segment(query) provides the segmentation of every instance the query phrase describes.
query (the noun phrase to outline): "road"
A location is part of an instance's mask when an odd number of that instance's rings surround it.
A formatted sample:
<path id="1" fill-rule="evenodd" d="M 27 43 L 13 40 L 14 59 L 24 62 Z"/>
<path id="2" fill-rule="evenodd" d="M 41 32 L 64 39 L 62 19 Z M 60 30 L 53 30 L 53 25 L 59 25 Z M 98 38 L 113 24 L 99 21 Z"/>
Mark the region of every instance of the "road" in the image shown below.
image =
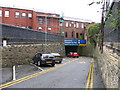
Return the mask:
<path id="1" fill-rule="evenodd" d="M 14 81 L 2 85 L 2 88 L 88 88 L 88 82 L 89 82 L 92 83 L 91 86 L 93 88 L 104 88 L 103 82 L 102 82 L 101 78 L 98 73 L 97 66 L 94 59 L 87 57 L 82 57 L 78 58 L 66 58 L 64 59 L 62 64 L 56 64 L 56 66 L 54 67 L 47 66 L 43 67 L 40 67 L 44 70 L 42 71 L 37 73 Z M 89 74 L 89 72 L 92 74 L 90 75 L 94 78 L 90 79 L 93 80 L 90 82 Z M 94 60 L 94 61 L 93 65 L 95 67 L 90 66 L 93 64 L 90 63 L 93 62 L 92 60 Z M 91 67 L 91 73 L 90 71 L 90 67 Z"/>

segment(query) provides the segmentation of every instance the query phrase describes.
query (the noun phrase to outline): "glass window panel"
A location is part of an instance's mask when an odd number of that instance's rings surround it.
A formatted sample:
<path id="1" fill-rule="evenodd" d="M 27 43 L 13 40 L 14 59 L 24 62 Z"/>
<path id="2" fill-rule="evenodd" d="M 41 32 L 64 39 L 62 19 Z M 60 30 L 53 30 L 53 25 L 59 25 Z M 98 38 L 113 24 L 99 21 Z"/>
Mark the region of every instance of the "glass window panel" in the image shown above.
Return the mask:
<path id="1" fill-rule="evenodd" d="M 5 11 L 5 17 L 9 17 L 9 13 L 11 13 L 9 11 Z"/>
<path id="2" fill-rule="evenodd" d="M 20 17 L 20 12 L 15 12 L 15 17 L 18 18 Z"/>

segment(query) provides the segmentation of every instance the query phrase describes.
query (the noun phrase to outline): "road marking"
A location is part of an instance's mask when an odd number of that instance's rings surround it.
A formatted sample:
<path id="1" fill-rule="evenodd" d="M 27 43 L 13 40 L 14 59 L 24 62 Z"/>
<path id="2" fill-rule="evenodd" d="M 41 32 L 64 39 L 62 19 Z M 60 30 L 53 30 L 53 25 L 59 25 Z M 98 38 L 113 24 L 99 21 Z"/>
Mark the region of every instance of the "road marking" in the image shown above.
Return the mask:
<path id="1" fill-rule="evenodd" d="M 86 85 L 86 90 L 88 90 L 89 87 L 91 90 L 92 90 L 94 82 L 93 83 L 94 79 L 94 60 L 93 57 L 90 65 L 90 69 L 88 75 L 88 79 Z"/>
<path id="2" fill-rule="evenodd" d="M 5 88 L 16 84 L 29 79 L 31 79 L 32 78 L 48 72 L 63 66 L 65 65 L 73 62 L 80 59 L 80 58 L 78 58 L 68 62 L 62 64 L 55 67 L 45 70 L 38 73 L 36 73 L 32 75 L 27 76 L 20 79 L 14 81 L 11 81 L 11 82 L 7 83 L 0 86 L 0 89 Z M 81 57 L 82 58 L 82 57 Z"/>
<path id="3" fill-rule="evenodd" d="M 92 75 L 91 78 L 90 88 L 93 88 L 93 84 L 94 76 L 94 61 L 93 63 L 92 66 L 93 64 L 92 69 L 92 73 L 91 71 Z"/>
<path id="4" fill-rule="evenodd" d="M 42 71 L 43 71 L 45 70 L 40 67 L 35 65 L 35 64 L 29 63 L 32 65 Z"/>
<path id="5" fill-rule="evenodd" d="M 85 63 L 85 61 L 80 61 L 80 63 Z"/>

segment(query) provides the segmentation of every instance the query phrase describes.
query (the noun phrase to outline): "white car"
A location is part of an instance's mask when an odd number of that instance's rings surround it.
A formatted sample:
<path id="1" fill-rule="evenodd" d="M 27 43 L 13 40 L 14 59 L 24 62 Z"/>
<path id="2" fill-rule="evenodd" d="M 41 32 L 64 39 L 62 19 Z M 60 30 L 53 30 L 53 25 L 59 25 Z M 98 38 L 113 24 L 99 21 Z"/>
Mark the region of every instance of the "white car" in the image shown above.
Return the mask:
<path id="1" fill-rule="evenodd" d="M 62 63 L 63 57 L 58 53 L 49 53 L 54 56 L 54 57 L 53 61 L 54 59 L 56 63 L 57 62 Z"/>

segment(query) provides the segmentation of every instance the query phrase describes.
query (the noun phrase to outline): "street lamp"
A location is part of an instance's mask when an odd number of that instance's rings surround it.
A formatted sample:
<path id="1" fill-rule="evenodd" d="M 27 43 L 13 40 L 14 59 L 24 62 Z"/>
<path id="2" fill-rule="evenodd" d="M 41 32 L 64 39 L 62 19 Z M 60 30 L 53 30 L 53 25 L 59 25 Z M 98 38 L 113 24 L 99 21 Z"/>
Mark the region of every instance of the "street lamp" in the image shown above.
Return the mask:
<path id="1" fill-rule="evenodd" d="M 44 54 L 46 50 L 46 48 L 47 36 L 47 16 L 45 16 L 45 47 L 44 51 L 45 49 Z"/>

